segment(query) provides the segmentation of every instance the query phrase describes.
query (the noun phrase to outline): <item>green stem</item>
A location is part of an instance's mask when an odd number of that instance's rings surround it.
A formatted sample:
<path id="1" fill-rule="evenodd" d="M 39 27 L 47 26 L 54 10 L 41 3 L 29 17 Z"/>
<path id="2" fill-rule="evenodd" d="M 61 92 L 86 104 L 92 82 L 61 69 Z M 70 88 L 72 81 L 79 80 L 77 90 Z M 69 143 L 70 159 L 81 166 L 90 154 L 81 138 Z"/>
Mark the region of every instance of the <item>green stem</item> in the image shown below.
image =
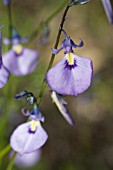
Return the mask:
<path id="1" fill-rule="evenodd" d="M 10 4 L 8 6 L 7 4 L 7 9 L 9 20 L 9 39 L 13 38 L 12 37 L 12 17 L 11 6 L 11 0 L 10 0 Z M 12 45 L 13 44 L 9 44 L 8 50 L 9 49 L 10 49 Z"/>
<path id="2" fill-rule="evenodd" d="M 45 25 L 46 25 L 59 13 L 65 6 L 69 0 L 63 0 L 65 1 L 61 4 L 60 5 L 47 19 L 45 21 L 41 22 L 42 23 L 38 26 L 39 27 L 35 29 L 30 37 L 30 41 L 31 41 L 35 38 L 36 38 L 37 35 L 44 29 Z"/>
<path id="3" fill-rule="evenodd" d="M 9 144 L 1 151 L 0 152 L 0 159 L 11 150 L 11 146 Z"/>
<path id="4" fill-rule="evenodd" d="M 54 47 L 56 49 L 57 49 L 59 42 L 61 34 L 65 20 L 67 13 L 70 7 L 70 3 L 73 1 L 69 2 L 65 9 L 62 19 L 60 25 L 58 32 L 58 33 Z M 41 88 L 38 99 L 37 100 L 37 104 L 39 105 L 41 101 L 46 85 L 46 82 L 45 77 L 44 77 Z M 47 74 L 47 72 L 52 66 L 55 56 L 56 55 L 52 53 L 50 61 L 46 72 Z"/>
<path id="5" fill-rule="evenodd" d="M 8 165 L 6 170 L 12 170 L 14 163 L 17 153 L 15 151 Z"/>

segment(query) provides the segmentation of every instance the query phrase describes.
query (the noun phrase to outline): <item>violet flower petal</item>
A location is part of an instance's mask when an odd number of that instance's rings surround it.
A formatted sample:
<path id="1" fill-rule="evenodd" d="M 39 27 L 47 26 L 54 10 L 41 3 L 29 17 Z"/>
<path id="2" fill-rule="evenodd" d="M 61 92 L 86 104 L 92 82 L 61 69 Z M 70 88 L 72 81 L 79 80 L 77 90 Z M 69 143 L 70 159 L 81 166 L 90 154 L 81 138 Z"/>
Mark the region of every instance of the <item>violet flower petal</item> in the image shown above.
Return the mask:
<path id="1" fill-rule="evenodd" d="M 27 154 L 22 155 L 18 154 L 17 155 L 15 160 L 15 164 L 17 167 L 24 168 L 31 167 L 37 163 L 38 163 L 39 159 L 40 161 L 41 153 L 41 149 L 38 149 L 37 151 Z"/>
<path id="2" fill-rule="evenodd" d="M 4 44 L 7 45 L 11 44 L 11 40 L 7 38 L 4 38 L 3 41 Z"/>
<path id="3" fill-rule="evenodd" d="M 61 113 L 62 115 L 68 123 L 72 126 L 74 126 L 74 122 L 72 118 L 71 117 L 71 116 L 66 107 L 66 103 L 67 104 L 65 100 L 61 97 L 59 97 L 59 93 L 58 95 L 55 91 L 51 91 L 51 97 L 53 101 L 53 104 L 54 102 Z"/>
<path id="4" fill-rule="evenodd" d="M 1 88 L 8 82 L 10 74 L 7 68 L 4 67 L 2 59 L 2 31 L 0 31 L 0 88 Z"/>
<path id="5" fill-rule="evenodd" d="M 83 47 L 84 44 L 83 40 L 80 39 L 80 43 L 78 45 L 76 44 L 71 40 L 71 43 L 72 47 L 76 48 L 80 48 Z"/>
<path id="6" fill-rule="evenodd" d="M 42 127 L 39 121 L 38 120 L 37 128 L 35 132 L 36 133 L 31 133 L 30 134 L 29 129 L 31 125 L 31 120 L 30 122 L 24 123 L 17 127 L 15 131 L 13 133 L 10 139 L 10 144 L 14 151 L 19 152 L 21 155 L 33 152 L 38 149 L 44 145 L 48 137 L 47 133 L 46 132 Z"/>
<path id="7" fill-rule="evenodd" d="M 23 37 L 22 39 L 21 37 L 21 42 L 24 43 L 28 43 L 29 42 L 29 38 L 27 37 Z"/>
<path id="8" fill-rule="evenodd" d="M 46 75 L 46 79 L 47 83 L 50 87 L 53 90 L 60 94 L 65 95 L 70 95 L 75 96 L 79 94 L 84 92 L 90 86 L 92 78 L 92 74 L 93 70 L 92 66 L 92 62 L 90 59 L 82 57 L 77 56 L 73 54 L 72 54 L 74 58 L 75 62 L 74 65 L 69 65 L 64 63 L 67 63 L 67 58 L 68 54 L 66 54 L 65 58 L 64 58 L 57 64 L 48 71 Z"/>
<path id="9" fill-rule="evenodd" d="M 59 49 L 52 48 L 52 53 L 55 54 L 57 54 L 64 48 L 62 47 Z"/>
<path id="10" fill-rule="evenodd" d="M 22 54 L 21 54 L 17 56 L 16 55 L 13 49 L 12 49 L 3 55 L 3 61 L 6 68 L 13 74 L 17 76 L 23 76 L 29 74 L 31 74 L 34 70 L 36 67 L 38 63 L 39 54 L 38 51 L 29 49 L 27 48 L 23 48 Z"/>
<path id="11" fill-rule="evenodd" d="M 10 0 L 3 0 L 4 4 L 5 5 L 9 5 L 10 4 Z"/>
<path id="12" fill-rule="evenodd" d="M 30 116 L 30 111 L 29 110 L 25 111 L 25 108 L 22 108 L 21 110 L 23 115 L 26 116 Z"/>
<path id="13" fill-rule="evenodd" d="M 0 67 L 0 88 L 1 88 L 8 82 L 10 74 L 8 70 L 7 71 L 7 67 L 6 69 L 2 64 Z"/>
<path id="14" fill-rule="evenodd" d="M 113 11 L 110 0 L 101 0 L 101 1 L 103 5 L 107 16 L 110 23 L 113 24 Z"/>

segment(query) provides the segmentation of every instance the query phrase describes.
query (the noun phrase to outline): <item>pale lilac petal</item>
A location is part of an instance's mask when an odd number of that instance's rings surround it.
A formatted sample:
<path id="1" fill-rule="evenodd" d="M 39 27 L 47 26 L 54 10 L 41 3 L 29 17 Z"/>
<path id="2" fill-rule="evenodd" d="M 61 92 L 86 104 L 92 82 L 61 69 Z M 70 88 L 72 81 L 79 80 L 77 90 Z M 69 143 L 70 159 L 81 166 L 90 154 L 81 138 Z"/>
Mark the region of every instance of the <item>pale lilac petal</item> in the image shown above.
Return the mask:
<path id="1" fill-rule="evenodd" d="M 10 0 L 3 0 L 4 4 L 5 5 L 9 5 L 10 4 Z"/>
<path id="2" fill-rule="evenodd" d="M 44 145 L 48 137 L 47 133 L 46 132 L 42 127 L 39 121 L 37 127 L 37 128 L 35 132 L 36 133 L 31 133 L 30 134 L 29 129 L 31 125 L 31 122 L 27 122 L 27 123 L 22 124 L 16 128 L 16 129 L 13 133 L 10 139 L 10 144 L 14 151 L 19 152 L 21 155 L 24 154 L 33 152 L 38 149 Z"/>
<path id="3" fill-rule="evenodd" d="M 78 45 L 76 44 L 71 40 L 71 43 L 72 47 L 76 48 L 80 48 L 83 47 L 84 44 L 83 40 L 80 39 L 80 43 Z"/>
<path id="4" fill-rule="evenodd" d="M 75 64 L 71 66 L 73 67 L 70 70 L 70 65 L 69 67 L 65 64 L 67 60 L 66 57 L 64 58 L 57 64 L 48 71 L 46 76 L 46 80 L 51 89 L 55 91 L 60 94 L 66 95 L 70 95 L 75 96 L 85 91 L 90 86 L 92 78 L 92 73 L 93 71 L 92 66 L 92 62 L 90 59 L 82 57 L 77 56 L 73 54 L 73 55 L 75 59 Z"/>
<path id="5" fill-rule="evenodd" d="M 1 24 L 0 27 L 1 28 L 5 25 L 3 24 Z"/>
<path id="6" fill-rule="evenodd" d="M 5 54 L 3 56 L 3 61 L 6 68 L 8 68 L 9 71 L 13 74 L 17 76 L 23 76 L 29 74 L 31 74 L 34 70 L 36 67 L 38 63 L 38 57 L 39 55 L 37 51 L 36 50 L 32 50 L 27 48 L 23 48 L 23 51 L 21 55 L 16 56 L 14 51 L 13 49 L 9 51 Z"/>
<path id="7" fill-rule="evenodd" d="M 19 55 L 18 64 L 18 65 L 20 69 L 20 71 L 22 74 L 23 75 L 29 74 L 33 72 L 37 65 L 38 61 L 38 52 L 36 50 L 32 50 L 30 49 L 24 48 L 23 53 L 20 57 Z"/>
<path id="8" fill-rule="evenodd" d="M 8 70 L 7 71 L 7 67 L 6 69 L 2 64 L 0 67 L 0 88 L 1 88 L 8 82 L 10 74 Z"/>
<path id="9" fill-rule="evenodd" d="M 14 51 L 15 50 L 11 50 L 9 51 L 3 55 L 3 59 L 2 59 L 4 63 L 5 67 L 9 69 L 9 71 L 15 75 L 21 75 L 21 74 L 18 64 L 18 58 L 15 56 Z"/>
<path id="10" fill-rule="evenodd" d="M 61 97 L 59 97 L 59 96 L 55 91 L 51 91 L 51 97 L 53 101 L 53 104 L 54 102 L 61 113 L 62 115 L 68 123 L 72 126 L 74 126 L 74 122 L 72 118 L 71 117 L 71 116 L 66 107 L 67 102 Z"/>
<path id="11" fill-rule="evenodd" d="M 105 10 L 106 14 L 108 18 L 109 22 L 113 24 L 113 11 L 112 6 L 110 0 L 101 0 Z"/>
<path id="12" fill-rule="evenodd" d="M 38 163 L 39 159 L 40 161 L 41 153 L 41 149 L 38 149 L 37 151 L 27 154 L 22 155 L 18 154 L 17 155 L 15 160 L 15 164 L 16 166 L 21 168 L 21 167 L 25 168 L 23 167 L 31 167 L 37 163 Z"/>
<path id="13" fill-rule="evenodd" d="M 30 116 L 30 111 L 29 110 L 25 111 L 25 108 L 21 108 L 23 109 L 21 110 L 23 115 L 26 116 Z"/>
<path id="14" fill-rule="evenodd" d="M 24 43 L 28 43 L 29 42 L 29 38 L 27 37 L 23 37 L 22 39 L 21 37 L 21 42 Z"/>
<path id="15" fill-rule="evenodd" d="M 11 44 L 11 40 L 7 38 L 4 38 L 3 41 L 4 44 L 7 45 Z"/>
<path id="16" fill-rule="evenodd" d="M 57 54 L 64 48 L 62 47 L 59 49 L 52 48 L 52 53 L 55 54 Z"/>

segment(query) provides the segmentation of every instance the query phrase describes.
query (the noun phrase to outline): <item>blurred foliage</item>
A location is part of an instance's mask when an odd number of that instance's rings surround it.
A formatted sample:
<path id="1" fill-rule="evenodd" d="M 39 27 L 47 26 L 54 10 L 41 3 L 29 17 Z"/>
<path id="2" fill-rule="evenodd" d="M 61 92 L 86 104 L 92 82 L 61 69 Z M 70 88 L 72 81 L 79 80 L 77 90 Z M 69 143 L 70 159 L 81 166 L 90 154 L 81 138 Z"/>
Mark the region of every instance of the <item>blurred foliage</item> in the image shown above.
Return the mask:
<path id="1" fill-rule="evenodd" d="M 113 25 L 109 24 L 103 7 L 100 0 L 91 0 L 90 3 L 83 6 L 72 7 L 69 11 L 64 27 L 67 32 L 75 42 L 79 42 L 79 38 L 83 39 L 85 44 L 83 48 L 75 51 L 76 54 L 81 56 L 90 57 L 93 61 L 94 73 L 92 85 L 85 93 L 75 97 L 65 97 L 68 102 L 68 107 L 76 125 L 75 128 L 70 127 L 60 115 L 54 104 L 52 104 L 49 94 L 49 88 L 47 87 L 44 94 L 40 107 L 43 114 L 45 115 L 46 119 L 44 126 L 48 133 L 49 138 L 46 144 L 42 149 L 42 156 L 40 161 L 33 168 L 22 168 L 25 170 L 68 170 L 113 170 L 113 93 L 113 49 L 112 45 L 113 39 Z M 49 23 L 50 31 L 49 43 L 45 46 L 41 46 L 39 43 L 39 36 L 29 44 L 29 47 L 39 50 L 40 54 L 40 60 L 37 69 L 30 75 L 23 77 L 17 77 L 12 75 L 7 85 L 2 89 L 0 89 L 0 144 L 0 151 L 9 143 L 10 136 L 17 125 L 25 121 L 25 117 L 21 115 L 21 108 L 24 106 L 23 101 L 15 101 L 14 98 L 15 94 L 21 91 L 26 90 L 33 92 L 38 97 L 41 85 L 51 54 L 51 49 L 54 45 L 61 17 L 62 17 L 63 11 L 62 11 Z M 14 25 L 22 36 L 27 36 L 29 37 L 39 24 L 44 20 L 60 5 L 61 1 L 59 0 L 53 2 L 52 0 L 12 0 L 12 17 Z M 8 24 L 7 7 L 3 5 L 3 1 L 0 1 L 0 24 L 6 24 L 2 29 L 3 37 L 8 37 Z M 8 165 L 9 154 L 2 159 L 0 166 L 0 170 L 5 170 L 7 163 Z M 59 61 L 63 57 L 63 53 L 59 53 L 55 59 L 55 63 Z M 7 47 L 3 45 L 3 53 L 7 51 Z M 14 166 L 13 170 L 19 170 L 19 167 Z M 60 46 L 64 37 L 61 37 Z"/>

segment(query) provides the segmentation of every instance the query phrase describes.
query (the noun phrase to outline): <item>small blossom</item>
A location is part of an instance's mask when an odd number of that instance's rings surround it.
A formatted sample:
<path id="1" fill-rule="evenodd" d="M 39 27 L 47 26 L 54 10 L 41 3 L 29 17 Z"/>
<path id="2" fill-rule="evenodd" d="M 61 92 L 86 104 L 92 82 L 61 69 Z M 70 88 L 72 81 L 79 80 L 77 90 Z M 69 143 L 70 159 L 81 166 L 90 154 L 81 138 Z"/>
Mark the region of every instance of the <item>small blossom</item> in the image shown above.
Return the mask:
<path id="1" fill-rule="evenodd" d="M 110 23 L 113 24 L 113 11 L 112 7 L 111 2 L 110 0 L 101 0 L 101 1 L 103 5 L 107 16 Z"/>
<path id="2" fill-rule="evenodd" d="M 9 5 L 10 4 L 10 0 L 3 0 L 4 4 L 5 5 Z"/>
<path id="3" fill-rule="evenodd" d="M 34 93 L 29 92 L 25 90 L 23 91 L 18 94 L 15 95 L 17 96 L 13 97 L 18 100 L 19 99 L 25 98 L 27 102 L 30 102 L 28 103 L 32 104 L 36 103 L 36 99 L 33 94 Z"/>
<path id="4" fill-rule="evenodd" d="M 21 46 L 15 46 L 15 47 L 3 55 L 3 61 L 6 68 L 13 74 L 17 76 L 24 76 L 28 74 L 31 74 L 34 70 L 36 67 L 38 63 L 38 58 L 39 54 L 38 51 L 29 49 L 30 48 L 24 48 Z"/>
<path id="5" fill-rule="evenodd" d="M 21 38 L 19 34 L 18 34 L 15 29 L 13 32 L 13 36 L 11 40 L 9 39 L 5 39 L 5 44 L 11 44 L 13 45 L 11 50 L 10 50 L 6 53 L 3 55 L 3 61 L 6 68 L 13 74 L 17 76 L 24 76 L 28 74 L 31 74 L 34 70 L 36 67 L 38 63 L 39 54 L 38 51 L 29 49 L 30 48 L 24 48 L 20 43 L 27 41 L 28 40 L 24 40 L 27 38 Z"/>
<path id="6" fill-rule="evenodd" d="M 74 126 L 74 122 L 71 117 L 71 116 L 66 107 L 67 103 L 63 98 L 62 96 L 58 94 L 54 91 L 51 90 L 50 93 L 51 93 L 51 97 L 53 101 L 53 103 L 55 103 L 57 107 L 67 122 L 72 126 Z"/>
<path id="7" fill-rule="evenodd" d="M 2 48 L 1 46 L 3 45 L 1 44 L 2 34 L 0 30 L 0 88 L 1 88 L 8 82 L 10 74 L 7 68 L 5 67 L 4 67 L 2 59 L 2 50 L 1 52 Z"/>
<path id="8" fill-rule="evenodd" d="M 42 45 L 46 45 L 49 41 L 50 30 L 47 24 L 42 31 L 40 36 L 39 39 L 39 43 Z"/>
<path id="9" fill-rule="evenodd" d="M 39 109 L 38 109 L 36 104 L 35 104 L 33 109 L 32 112 L 29 112 L 28 110 L 27 114 L 23 111 L 24 115 L 29 116 L 30 121 L 26 123 L 19 125 L 13 133 L 10 139 L 10 144 L 14 151 L 19 152 L 21 155 L 30 153 L 35 151 L 44 145 L 48 137 L 47 133 L 46 132 L 42 127 L 40 121 L 44 121 L 44 118 L 41 113 Z"/>
<path id="10" fill-rule="evenodd" d="M 64 40 L 60 49 L 54 49 L 53 47 L 52 52 L 55 54 L 59 53 L 62 49 L 66 49 L 65 50 L 64 52 L 65 56 L 59 63 L 54 66 L 47 72 L 46 77 L 46 81 L 52 90 L 59 94 L 66 95 L 70 95 L 75 96 L 87 90 L 91 83 L 93 70 L 92 65 L 92 61 L 88 58 L 78 56 L 74 54 L 73 48 L 78 48 L 83 46 L 83 42 L 81 39 L 79 45 L 76 45 L 65 33 L 66 37 Z"/>

